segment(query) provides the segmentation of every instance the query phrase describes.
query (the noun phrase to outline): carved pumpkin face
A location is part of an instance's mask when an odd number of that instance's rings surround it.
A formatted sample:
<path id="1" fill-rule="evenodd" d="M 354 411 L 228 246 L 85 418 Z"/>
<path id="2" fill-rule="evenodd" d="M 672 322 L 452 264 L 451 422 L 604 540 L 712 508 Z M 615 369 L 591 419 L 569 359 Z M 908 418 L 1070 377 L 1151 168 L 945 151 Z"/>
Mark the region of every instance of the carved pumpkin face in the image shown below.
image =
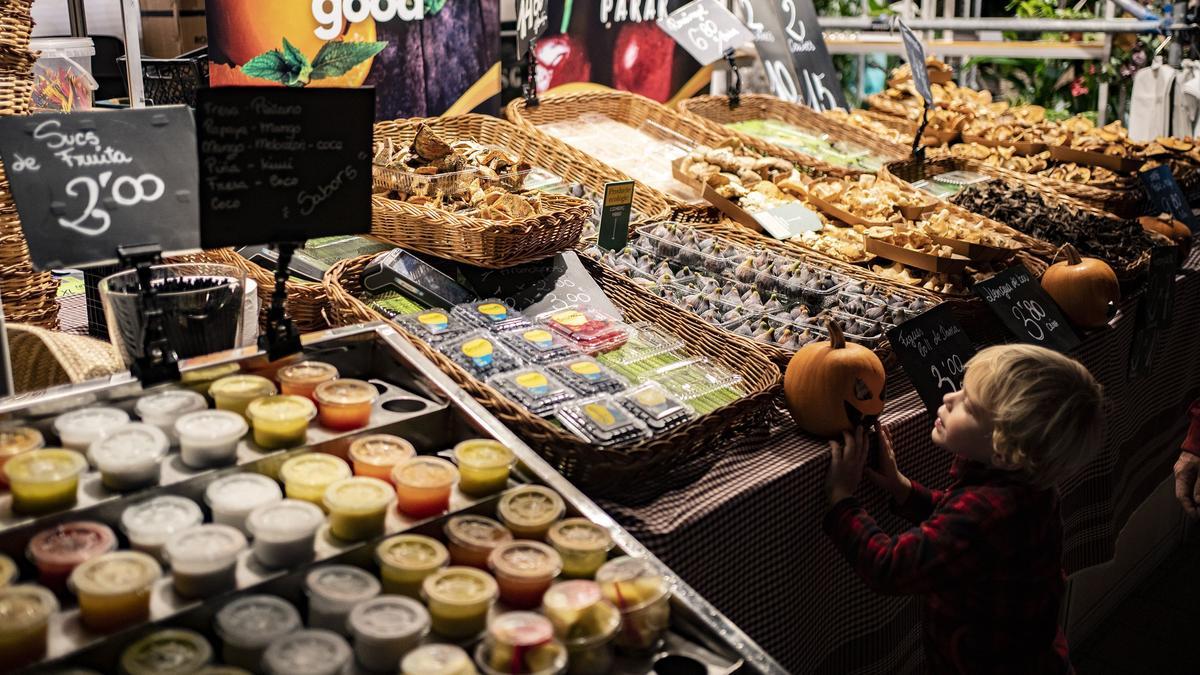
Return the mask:
<path id="1" fill-rule="evenodd" d="M 1105 325 L 1114 311 L 1116 303 L 1120 300 L 1120 289 L 1118 279 L 1109 265 L 1098 259 L 1081 257 L 1073 245 L 1067 244 L 1060 249 L 1067 259 L 1051 266 L 1043 275 L 1041 285 L 1060 307 L 1072 323 L 1083 328 L 1097 328 Z"/>
<path id="2" fill-rule="evenodd" d="M 831 321 L 829 325 L 830 340 L 810 343 L 801 348 L 790 361 L 784 377 L 784 390 L 789 409 L 797 425 L 804 431 L 829 439 L 860 425 L 872 423 L 884 409 L 885 368 L 877 356 L 870 350 L 860 345 L 846 343 L 839 325 Z"/>

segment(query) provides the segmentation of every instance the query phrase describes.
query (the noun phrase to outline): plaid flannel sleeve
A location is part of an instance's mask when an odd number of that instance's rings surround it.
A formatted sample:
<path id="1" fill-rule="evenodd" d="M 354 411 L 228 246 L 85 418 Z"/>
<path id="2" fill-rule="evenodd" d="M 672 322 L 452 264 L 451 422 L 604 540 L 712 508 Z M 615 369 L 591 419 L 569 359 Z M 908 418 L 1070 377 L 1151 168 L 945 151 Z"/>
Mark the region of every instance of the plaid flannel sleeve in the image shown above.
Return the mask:
<path id="1" fill-rule="evenodd" d="M 911 490 L 909 496 L 903 504 L 893 501 L 891 503 L 891 510 L 896 514 L 914 525 L 922 523 L 932 515 L 936 504 L 940 501 L 943 495 L 943 491 L 931 490 L 916 481 L 911 481 Z"/>
<path id="2" fill-rule="evenodd" d="M 1181 447 L 1183 451 L 1196 455 L 1200 455 L 1200 399 L 1191 405 L 1188 412 L 1191 419 L 1190 427 L 1187 435 Z"/>

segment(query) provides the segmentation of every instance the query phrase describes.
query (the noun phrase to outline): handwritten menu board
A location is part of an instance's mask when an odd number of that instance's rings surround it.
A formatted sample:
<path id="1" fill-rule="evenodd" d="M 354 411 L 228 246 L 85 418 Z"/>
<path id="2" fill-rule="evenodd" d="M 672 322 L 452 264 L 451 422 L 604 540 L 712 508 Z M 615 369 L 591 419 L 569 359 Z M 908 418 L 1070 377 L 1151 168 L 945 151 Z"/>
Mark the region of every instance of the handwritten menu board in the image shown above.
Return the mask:
<path id="1" fill-rule="evenodd" d="M 194 121 L 187 107 L 180 106 L 151 109 L 0 117 L 0 151 L 35 270 L 115 263 L 118 245 L 157 244 L 167 253 L 200 248 Z"/>
<path id="2" fill-rule="evenodd" d="M 889 330 L 888 338 L 903 367 L 928 410 L 935 415 L 945 395 L 961 390 L 966 364 L 976 351 L 971 340 L 953 315 L 952 309 L 947 305 L 940 305 Z"/>
<path id="3" fill-rule="evenodd" d="M 1049 295 L 1041 288 L 1040 284 L 1023 265 L 1018 264 L 990 278 L 974 284 L 974 292 L 985 301 L 1000 320 L 1018 340 L 1066 352 L 1078 345 L 1080 341 L 1060 309 Z"/>
<path id="4" fill-rule="evenodd" d="M 832 62 L 811 0 L 737 0 L 736 5 L 741 18 L 753 36 L 754 44 L 768 76 L 773 93 L 785 100 L 806 105 L 818 111 L 847 107 L 839 76 Z"/>
<path id="5" fill-rule="evenodd" d="M 374 116 L 374 89 L 341 89 L 226 87 L 199 90 L 196 116 L 200 163 L 201 239 L 204 249 L 303 240 L 314 237 L 368 233 L 370 226 L 372 127 Z"/>
<path id="6" fill-rule="evenodd" d="M 524 58 L 532 41 L 537 39 L 546 31 L 549 21 L 548 0 L 517 0 L 517 55 L 518 59 Z"/>
<path id="7" fill-rule="evenodd" d="M 1147 192 L 1151 207 L 1151 214 L 1170 213 L 1172 217 L 1186 224 L 1194 235 L 1200 235 L 1200 221 L 1195 216 L 1186 198 L 1167 165 L 1161 165 L 1147 171 L 1140 172 L 1139 177 Z"/>
<path id="8" fill-rule="evenodd" d="M 727 49 L 737 48 L 753 40 L 753 35 L 719 0 L 695 0 L 657 21 L 660 28 L 669 35 L 703 66 L 721 59 Z"/>

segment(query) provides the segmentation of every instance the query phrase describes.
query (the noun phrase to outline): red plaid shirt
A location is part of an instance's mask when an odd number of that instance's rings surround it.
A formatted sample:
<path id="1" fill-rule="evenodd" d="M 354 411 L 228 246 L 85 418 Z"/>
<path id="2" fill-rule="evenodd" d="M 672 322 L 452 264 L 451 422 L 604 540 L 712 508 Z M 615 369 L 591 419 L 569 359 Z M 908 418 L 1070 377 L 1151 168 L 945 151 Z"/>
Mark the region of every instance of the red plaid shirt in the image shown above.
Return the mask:
<path id="1" fill-rule="evenodd" d="M 1062 528 L 1057 491 L 1034 488 L 1012 473 L 996 470 L 977 463 L 957 459 L 951 471 L 953 482 L 949 489 L 932 491 L 914 482 L 911 495 L 904 505 L 893 509 L 917 526 L 895 537 L 886 534 L 852 496 L 837 503 L 825 518 L 824 529 L 861 578 L 876 592 L 898 595 L 917 594 L 924 596 L 923 626 L 929 673 L 1059 674 L 1072 673 L 1065 636 L 1058 624 L 1059 606 L 1065 590 L 1065 576 L 1061 566 Z"/>

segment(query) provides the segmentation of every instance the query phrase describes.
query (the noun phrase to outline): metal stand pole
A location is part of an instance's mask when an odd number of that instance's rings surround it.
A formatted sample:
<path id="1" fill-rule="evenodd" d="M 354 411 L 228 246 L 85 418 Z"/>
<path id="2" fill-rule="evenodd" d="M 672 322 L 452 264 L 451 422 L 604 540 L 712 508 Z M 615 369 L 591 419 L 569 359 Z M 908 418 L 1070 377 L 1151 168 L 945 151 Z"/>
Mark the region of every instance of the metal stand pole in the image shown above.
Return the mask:
<path id="1" fill-rule="evenodd" d="M 141 57 L 140 28 L 141 24 L 140 7 L 137 0 L 120 0 L 123 20 L 123 37 L 125 44 L 127 72 L 127 84 L 131 108 L 141 108 L 146 106 L 144 91 Z"/>

